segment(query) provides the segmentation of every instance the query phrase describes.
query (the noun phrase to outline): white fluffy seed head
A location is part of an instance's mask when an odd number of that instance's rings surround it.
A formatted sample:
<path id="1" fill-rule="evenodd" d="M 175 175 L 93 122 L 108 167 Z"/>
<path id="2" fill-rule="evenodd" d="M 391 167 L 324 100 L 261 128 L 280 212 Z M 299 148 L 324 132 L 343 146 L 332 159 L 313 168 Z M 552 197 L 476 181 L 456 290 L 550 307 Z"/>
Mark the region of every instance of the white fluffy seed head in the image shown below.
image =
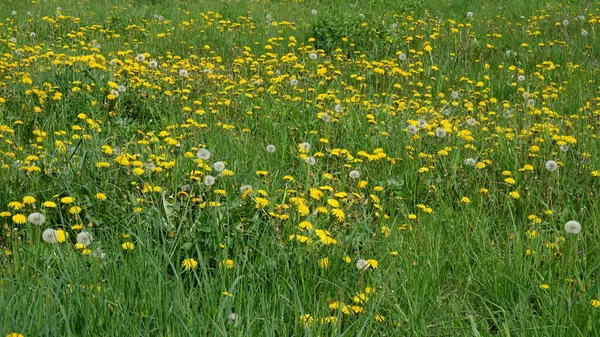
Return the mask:
<path id="1" fill-rule="evenodd" d="M 215 177 L 214 177 L 210 175 L 206 175 L 204 179 L 204 183 L 206 186 L 210 186 L 214 185 L 215 181 Z"/>
<path id="2" fill-rule="evenodd" d="M 91 234 L 88 232 L 83 231 L 85 232 L 80 232 L 77 236 L 77 242 L 87 247 L 88 246 L 91 244 L 92 238 Z"/>
<path id="3" fill-rule="evenodd" d="M 443 138 L 447 136 L 447 134 L 446 130 L 442 128 L 438 128 L 435 133 L 438 138 Z"/>
<path id="4" fill-rule="evenodd" d="M 426 120 L 424 119 L 419 119 L 417 122 L 417 126 L 422 129 L 427 128 L 428 124 Z"/>
<path id="5" fill-rule="evenodd" d="M 408 125 L 407 130 L 410 134 L 414 135 L 414 134 L 418 133 L 418 128 L 415 126 L 411 124 L 412 125 Z"/>
<path id="6" fill-rule="evenodd" d="M 202 160 L 209 160 L 211 157 L 211 152 L 208 150 L 204 148 L 198 150 L 197 155 L 198 158 Z"/>
<path id="7" fill-rule="evenodd" d="M 293 86 L 297 86 L 298 84 L 298 80 L 294 78 L 290 80 L 290 85 Z"/>
<path id="8" fill-rule="evenodd" d="M 312 157 L 307 157 L 305 160 L 306 163 L 312 166 L 316 164 L 316 160 L 315 158 L 311 156 Z"/>
<path id="9" fill-rule="evenodd" d="M 311 147 L 310 143 L 306 142 L 305 142 L 301 144 L 301 147 L 302 151 L 307 152 L 311 149 Z"/>
<path id="10" fill-rule="evenodd" d="M 579 222 L 572 220 L 570 221 L 568 221 L 565 225 L 565 230 L 567 233 L 576 235 L 577 234 L 581 231 L 581 225 Z"/>
<path id="11" fill-rule="evenodd" d="M 552 160 L 548 160 L 545 165 L 546 169 L 551 172 L 553 172 L 557 170 L 558 169 L 558 165 L 556 161 Z"/>
<path id="12" fill-rule="evenodd" d="M 276 151 L 276 147 L 273 145 L 271 144 L 266 146 L 266 151 L 269 153 L 274 153 Z"/>
<path id="13" fill-rule="evenodd" d="M 221 161 L 218 161 L 214 163 L 213 168 L 218 172 L 222 172 L 225 168 L 225 163 Z"/>
<path id="14" fill-rule="evenodd" d="M 58 232 L 55 230 L 51 228 L 47 228 L 49 229 L 44 230 L 42 234 L 42 238 L 45 242 L 50 243 L 57 243 L 58 239 Z"/>
<path id="15" fill-rule="evenodd" d="M 335 105 L 334 110 L 337 113 L 341 113 L 343 111 L 343 107 L 342 105 L 338 103 L 338 104 Z"/>
<path id="16" fill-rule="evenodd" d="M 36 225 L 40 225 L 44 224 L 46 219 L 44 215 L 40 213 L 36 212 L 31 214 L 30 214 L 27 219 L 29 223 Z"/>
<path id="17" fill-rule="evenodd" d="M 356 170 L 353 170 L 349 172 L 349 177 L 353 179 L 358 179 L 360 176 L 360 172 Z"/>
<path id="18" fill-rule="evenodd" d="M 179 71 L 179 75 L 182 77 L 187 77 L 189 76 L 189 72 L 187 70 L 183 69 L 182 69 L 180 70 Z"/>
<path id="19" fill-rule="evenodd" d="M 239 317 L 238 315 L 234 313 L 230 313 L 228 316 L 228 322 L 233 325 L 236 326 L 240 325 L 239 324 Z"/>
<path id="20" fill-rule="evenodd" d="M 309 54 L 309 58 L 312 60 L 317 60 L 318 58 L 318 54 L 317 54 L 313 52 Z"/>
<path id="21" fill-rule="evenodd" d="M 476 160 L 472 158 L 467 158 L 466 160 L 465 158 L 464 164 L 468 166 L 475 166 L 476 164 Z"/>

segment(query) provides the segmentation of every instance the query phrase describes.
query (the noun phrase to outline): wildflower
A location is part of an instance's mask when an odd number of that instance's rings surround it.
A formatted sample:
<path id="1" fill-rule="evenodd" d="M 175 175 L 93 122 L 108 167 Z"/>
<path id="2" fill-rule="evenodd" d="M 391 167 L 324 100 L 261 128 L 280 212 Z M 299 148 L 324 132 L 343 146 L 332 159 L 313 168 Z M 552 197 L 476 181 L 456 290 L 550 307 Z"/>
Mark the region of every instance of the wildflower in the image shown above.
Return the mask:
<path id="1" fill-rule="evenodd" d="M 307 157 L 305 160 L 306 163 L 312 166 L 316 164 L 316 159 L 314 157 L 310 156 L 311 157 Z"/>
<path id="2" fill-rule="evenodd" d="M 74 206 L 70 207 L 68 211 L 69 211 L 70 214 L 75 215 L 80 213 L 82 209 L 81 207 L 77 206 Z"/>
<path id="3" fill-rule="evenodd" d="M 26 196 L 24 197 L 23 198 L 23 204 L 28 205 L 32 204 L 36 202 L 36 199 L 34 197 L 30 196 Z"/>
<path id="4" fill-rule="evenodd" d="M 419 119 L 417 122 L 417 126 L 422 129 L 427 128 L 428 124 L 426 120 L 424 119 Z"/>
<path id="5" fill-rule="evenodd" d="M 156 60 L 152 60 L 148 63 L 148 67 L 152 69 L 156 68 L 158 66 L 158 62 Z"/>
<path id="6" fill-rule="evenodd" d="M 296 78 L 294 78 L 290 80 L 290 85 L 293 86 L 297 86 L 299 82 L 298 81 Z"/>
<path id="7" fill-rule="evenodd" d="M 441 128 L 437 128 L 439 129 L 436 129 L 435 133 L 438 138 L 442 138 L 446 137 L 447 133 L 445 129 Z"/>
<path id="8" fill-rule="evenodd" d="M 400 53 L 398 57 L 400 61 L 405 61 L 407 59 L 407 55 L 403 53 Z"/>
<path id="9" fill-rule="evenodd" d="M 204 148 L 198 150 L 197 155 L 198 158 L 202 160 L 209 160 L 211 157 L 211 152 L 208 150 Z"/>
<path id="10" fill-rule="evenodd" d="M 189 72 L 187 70 L 183 69 L 182 69 L 180 70 L 179 71 L 179 75 L 182 77 L 187 77 L 189 76 Z"/>
<path id="11" fill-rule="evenodd" d="M 467 158 L 464 162 L 465 165 L 470 166 L 475 166 L 476 164 L 476 160 L 472 158 Z"/>
<path id="12" fill-rule="evenodd" d="M 407 130 L 410 134 L 414 135 L 418 133 L 418 128 L 416 126 L 412 125 L 408 125 Z"/>
<path id="13" fill-rule="evenodd" d="M 312 60 L 317 60 L 318 56 L 319 55 L 313 52 L 309 54 L 309 58 Z"/>
<path id="14" fill-rule="evenodd" d="M 513 191 L 509 193 L 509 196 L 514 199 L 518 199 L 520 198 L 520 194 L 516 191 Z"/>
<path id="15" fill-rule="evenodd" d="M 204 183 L 206 186 L 210 186 L 214 185 L 215 181 L 215 177 L 214 177 L 210 175 L 206 175 L 204 179 Z"/>
<path id="16" fill-rule="evenodd" d="M 349 172 L 349 177 L 353 179 L 358 179 L 360 176 L 360 172 L 356 170 L 354 170 Z"/>
<path id="17" fill-rule="evenodd" d="M 588 31 L 586 30 L 582 30 L 581 32 L 581 36 L 585 37 L 588 36 Z"/>
<path id="18" fill-rule="evenodd" d="M 145 60 L 145 55 L 143 54 L 137 54 L 135 58 L 136 61 L 141 62 Z"/>
<path id="19" fill-rule="evenodd" d="M 323 269 L 327 269 L 329 266 L 329 259 L 326 257 L 321 259 L 318 262 L 318 266 Z"/>
<path id="20" fill-rule="evenodd" d="M 222 265 L 229 269 L 233 268 L 234 264 L 234 261 L 230 259 L 226 259 L 221 262 Z"/>
<path id="21" fill-rule="evenodd" d="M 49 229 L 44 230 L 42 234 L 42 238 L 45 242 L 53 244 L 58 242 L 58 236 L 59 236 L 57 231 L 51 228 L 47 228 Z"/>
<path id="22" fill-rule="evenodd" d="M 135 248 L 135 247 L 134 243 L 130 242 L 124 242 L 121 246 L 123 250 L 134 250 Z"/>
<path id="23" fill-rule="evenodd" d="M 239 317 L 238 315 L 234 313 L 230 313 L 228 316 L 228 322 L 233 325 L 236 326 L 240 325 L 239 324 Z"/>
<path id="24" fill-rule="evenodd" d="M 22 214 L 17 214 L 12 217 L 13 222 L 17 224 L 25 224 L 27 222 L 27 218 Z"/>
<path id="25" fill-rule="evenodd" d="M 476 119 L 471 117 L 472 118 L 467 119 L 467 121 L 466 121 L 469 126 L 475 126 L 477 124 L 477 120 Z"/>
<path id="26" fill-rule="evenodd" d="M 300 144 L 300 149 L 302 152 L 306 152 L 310 151 L 311 147 L 310 143 L 306 142 Z"/>
<path id="27" fill-rule="evenodd" d="M 557 170 L 558 169 L 558 165 L 556 161 L 552 160 L 550 160 L 546 162 L 545 166 L 548 171 L 553 172 Z"/>
<path id="28" fill-rule="evenodd" d="M 596 299 L 594 299 L 590 301 L 590 305 L 595 308 L 596 308 L 600 307 L 600 301 Z"/>
<path id="29" fill-rule="evenodd" d="M 41 225 L 45 223 L 45 217 L 43 214 L 35 212 L 35 213 L 30 214 L 27 219 L 31 224 L 37 225 Z"/>
<path id="30" fill-rule="evenodd" d="M 317 10 L 313 9 L 312 11 L 311 9 L 311 14 L 313 15 L 317 15 Z"/>
<path id="31" fill-rule="evenodd" d="M 74 202 L 74 198 L 70 197 L 64 197 L 60 199 L 61 202 L 65 204 L 69 204 L 73 202 Z"/>
<path id="32" fill-rule="evenodd" d="M 196 269 L 198 264 L 198 263 L 195 259 L 191 258 L 187 258 L 182 261 L 182 266 L 184 269 L 185 270 Z"/>
<path id="33" fill-rule="evenodd" d="M 542 284 L 541 283 L 540 288 L 546 290 L 550 288 L 551 287 L 547 284 Z"/>
<path id="34" fill-rule="evenodd" d="M 467 14 L 466 14 L 468 18 L 472 18 L 474 14 L 472 13 L 474 12 L 469 12 L 471 11 L 467 12 Z"/>
<path id="35" fill-rule="evenodd" d="M 525 76 L 521 75 L 520 74 L 517 78 L 517 81 L 522 82 L 525 80 Z"/>
<path id="36" fill-rule="evenodd" d="M 77 236 L 77 243 L 82 244 L 82 245 L 87 247 L 88 246 L 91 244 L 92 238 L 91 234 L 88 232 L 80 232 Z"/>
<path id="37" fill-rule="evenodd" d="M 572 220 L 570 221 L 568 221 L 565 225 L 565 230 L 567 233 L 576 235 L 577 234 L 581 231 L 581 225 L 579 222 Z"/>
<path id="38" fill-rule="evenodd" d="M 343 112 L 343 108 L 341 104 L 339 104 L 339 103 L 335 105 L 334 110 L 336 113 L 340 113 Z"/>
<path id="39" fill-rule="evenodd" d="M 221 161 L 218 161 L 214 163 L 213 168 L 218 172 L 222 172 L 225 168 L 225 164 Z"/>
<path id="40" fill-rule="evenodd" d="M 462 201 L 460 202 L 464 204 L 468 204 L 472 201 L 467 197 L 462 197 L 460 201 Z"/>
<path id="41" fill-rule="evenodd" d="M 271 145 L 267 145 L 266 150 L 269 153 L 274 153 L 276 151 L 276 147 L 274 145 L 270 144 Z"/>

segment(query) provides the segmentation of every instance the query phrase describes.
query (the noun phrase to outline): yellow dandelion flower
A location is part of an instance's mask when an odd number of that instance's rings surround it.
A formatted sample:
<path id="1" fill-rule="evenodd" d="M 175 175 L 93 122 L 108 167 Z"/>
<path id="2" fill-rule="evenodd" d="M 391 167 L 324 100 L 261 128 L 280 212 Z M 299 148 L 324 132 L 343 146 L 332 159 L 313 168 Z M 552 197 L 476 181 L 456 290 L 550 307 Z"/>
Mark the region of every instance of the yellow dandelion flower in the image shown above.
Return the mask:
<path id="1" fill-rule="evenodd" d="M 182 266 L 184 269 L 185 270 L 196 269 L 198 264 L 198 263 L 195 259 L 191 258 L 187 258 L 182 261 Z"/>

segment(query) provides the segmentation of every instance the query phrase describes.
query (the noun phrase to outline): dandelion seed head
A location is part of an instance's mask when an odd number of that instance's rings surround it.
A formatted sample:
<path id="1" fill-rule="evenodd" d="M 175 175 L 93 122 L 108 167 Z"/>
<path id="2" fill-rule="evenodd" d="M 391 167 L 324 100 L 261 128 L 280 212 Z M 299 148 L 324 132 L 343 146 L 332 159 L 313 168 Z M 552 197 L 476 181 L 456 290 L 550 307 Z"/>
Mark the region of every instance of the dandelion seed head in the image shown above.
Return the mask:
<path id="1" fill-rule="evenodd" d="M 545 165 L 546 169 L 551 172 L 553 172 L 557 170 L 558 169 L 558 165 L 556 161 L 552 160 L 548 160 Z"/>
<path id="2" fill-rule="evenodd" d="M 210 175 L 206 175 L 204 179 L 204 183 L 206 186 L 210 186 L 214 185 L 215 181 L 215 177 L 214 177 Z"/>
<path id="3" fill-rule="evenodd" d="M 88 246 L 91 244 L 92 238 L 90 233 L 83 231 L 85 232 L 80 232 L 77 236 L 77 243 L 79 243 L 87 247 Z"/>
<path id="4" fill-rule="evenodd" d="M 211 152 L 208 150 L 204 148 L 202 148 L 197 151 L 197 158 L 203 160 L 209 160 L 211 157 Z"/>
<path id="5" fill-rule="evenodd" d="M 218 172 L 222 172 L 225 168 L 225 163 L 221 161 L 218 161 L 214 163 L 213 168 Z"/>
<path id="6" fill-rule="evenodd" d="M 407 130 L 410 134 L 414 135 L 418 133 L 418 128 L 415 126 L 411 124 L 409 124 L 407 128 Z"/>
<path id="7" fill-rule="evenodd" d="M 353 179 L 358 179 L 360 176 L 360 172 L 356 170 L 353 170 L 349 172 L 349 177 Z"/>
<path id="8" fill-rule="evenodd" d="M 579 222 L 572 220 L 570 221 L 568 221 L 565 225 L 565 231 L 570 234 L 576 235 L 577 234 L 581 231 L 581 225 Z"/>
<path id="9" fill-rule="evenodd" d="M 45 242 L 53 244 L 53 243 L 57 243 L 58 239 L 58 232 L 55 230 L 51 228 L 47 228 L 49 229 L 44 230 L 42 234 L 42 238 Z"/>
<path id="10" fill-rule="evenodd" d="M 302 151 L 306 152 L 310 151 L 311 147 L 310 143 L 306 142 L 305 142 L 301 144 L 301 147 Z"/>
<path id="11" fill-rule="evenodd" d="M 276 146 L 271 144 L 270 144 L 266 146 L 266 151 L 269 153 L 274 153 L 276 150 Z"/>
<path id="12" fill-rule="evenodd" d="M 41 225 L 45 223 L 46 219 L 44 215 L 40 213 L 36 212 L 30 214 L 27 219 L 28 222 L 35 225 Z"/>
<path id="13" fill-rule="evenodd" d="M 314 157 L 310 156 L 305 159 L 305 161 L 306 163 L 312 166 L 316 164 L 316 159 Z"/>

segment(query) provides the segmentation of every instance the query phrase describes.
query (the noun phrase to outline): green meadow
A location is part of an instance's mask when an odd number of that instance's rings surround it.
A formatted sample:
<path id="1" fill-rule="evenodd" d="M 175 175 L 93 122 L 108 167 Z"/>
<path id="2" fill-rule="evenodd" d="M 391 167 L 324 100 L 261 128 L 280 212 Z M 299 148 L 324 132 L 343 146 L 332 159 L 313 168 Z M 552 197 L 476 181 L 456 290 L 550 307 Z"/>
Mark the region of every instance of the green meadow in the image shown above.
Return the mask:
<path id="1" fill-rule="evenodd" d="M 317 1 L 252 0 L 5 0 L 0 3 L 0 336 L 505 336 L 600 336 L 600 205 L 600 35 L 600 1 L 327 0 Z"/>

